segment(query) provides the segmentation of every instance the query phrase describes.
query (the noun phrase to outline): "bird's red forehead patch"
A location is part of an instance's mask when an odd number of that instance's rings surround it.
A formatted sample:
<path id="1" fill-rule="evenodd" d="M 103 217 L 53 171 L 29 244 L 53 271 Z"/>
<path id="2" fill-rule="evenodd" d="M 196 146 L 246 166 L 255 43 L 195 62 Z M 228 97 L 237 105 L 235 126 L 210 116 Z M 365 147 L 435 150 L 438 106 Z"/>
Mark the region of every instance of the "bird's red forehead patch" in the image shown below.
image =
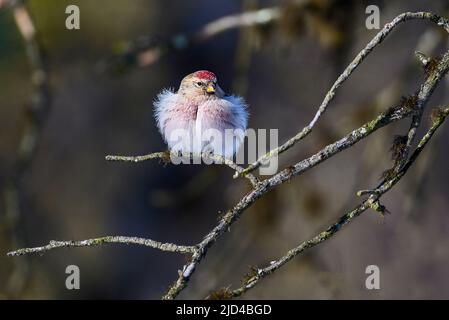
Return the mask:
<path id="1" fill-rule="evenodd" d="M 213 80 L 216 79 L 216 75 L 212 72 L 205 70 L 202 70 L 195 72 L 195 76 L 201 79 L 209 80 Z"/>

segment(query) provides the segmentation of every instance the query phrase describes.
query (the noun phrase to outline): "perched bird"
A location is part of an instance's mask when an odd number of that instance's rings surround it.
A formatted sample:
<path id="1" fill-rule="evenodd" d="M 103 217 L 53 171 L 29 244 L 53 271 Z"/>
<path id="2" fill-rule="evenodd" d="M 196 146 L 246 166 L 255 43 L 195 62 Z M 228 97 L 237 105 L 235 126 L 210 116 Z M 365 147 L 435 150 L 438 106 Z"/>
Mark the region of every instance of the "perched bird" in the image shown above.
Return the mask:
<path id="1" fill-rule="evenodd" d="M 155 116 L 158 127 L 171 152 L 180 152 L 184 154 L 193 153 L 195 154 L 209 152 L 229 158 L 236 154 L 244 139 L 248 118 L 247 105 L 241 97 L 225 94 L 218 84 L 216 75 L 210 71 L 200 70 L 188 75 L 182 79 L 180 86 L 177 92 L 165 89 L 159 94 L 154 102 Z"/>

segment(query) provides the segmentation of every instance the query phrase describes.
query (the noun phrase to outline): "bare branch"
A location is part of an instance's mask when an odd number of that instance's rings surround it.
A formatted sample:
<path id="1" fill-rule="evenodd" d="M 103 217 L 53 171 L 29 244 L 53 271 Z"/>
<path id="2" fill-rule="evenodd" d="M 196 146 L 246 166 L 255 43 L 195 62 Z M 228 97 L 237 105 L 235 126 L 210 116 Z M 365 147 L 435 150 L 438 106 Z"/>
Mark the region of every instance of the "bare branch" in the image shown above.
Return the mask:
<path id="1" fill-rule="evenodd" d="M 346 135 L 345 137 L 334 143 L 327 146 L 314 155 L 280 172 L 274 176 L 261 182 L 258 187 L 243 197 L 236 206 L 226 213 L 219 223 L 210 233 L 205 236 L 203 241 L 198 245 L 198 251 L 194 253 L 190 262 L 184 266 L 182 272 L 177 280 L 170 288 L 168 292 L 164 295 L 163 299 L 173 299 L 186 287 L 189 280 L 195 269 L 206 254 L 209 247 L 239 218 L 241 214 L 263 195 L 271 190 L 275 187 L 289 180 L 295 176 L 299 175 L 311 169 L 325 160 L 346 149 L 363 139 L 385 125 L 409 116 L 411 111 L 407 112 L 399 109 L 394 112 L 387 112 L 382 114 L 370 122 Z"/>
<path id="2" fill-rule="evenodd" d="M 21 135 L 17 150 L 16 159 L 9 176 L 7 176 L 3 194 L 5 206 L 4 214 L 5 220 L 5 225 L 10 233 L 11 243 L 15 246 L 23 246 L 23 240 L 19 236 L 18 226 L 21 220 L 21 207 L 22 193 L 20 182 L 26 169 L 30 167 L 37 149 L 43 125 L 51 107 L 51 102 L 50 87 L 48 79 L 48 74 L 41 51 L 41 47 L 36 35 L 36 30 L 34 22 L 23 0 L 0 0 L 0 10 L 7 9 L 11 9 L 13 14 L 15 23 L 22 37 L 31 71 L 31 80 L 34 90 L 31 100 L 24 115 L 25 121 L 25 126 Z M 15 267 L 13 273 L 8 282 L 8 291 L 14 296 L 23 289 L 28 275 L 29 267 L 26 259 L 22 259 L 20 263 L 17 259 L 14 263 Z"/>
<path id="3" fill-rule="evenodd" d="M 158 62 L 161 58 L 174 51 L 181 51 L 198 44 L 203 43 L 221 34 L 234 29 L 268 25 L 271 23 L 280 19 L 282 15 L 282 9 L 279 5 L 266 8 L 228 15 L 208 23 L 192 34 L 181 33 L 171 38 L 167 41 L 155 41 L 151 36 L 128 44 L 125 51 L 100 64 L 100 70 L 105 70 L 112 66 L 117 67 L 125 67 L 135 63 L 139 67 L 148 67 Z M 299 7 L 305 6 L 310 0 L 293 0 L 292 3 Z"/>
<path id="4" fill-rule="evenodd" d="M 243 175 L 256 169 L 267 162 L 270 158 L 274 157 L 287 150 L 304 138 L 310 133 L 317 122 L 327 109 L 330 103 L 334 98 L 338 89 L 350 76 L 353 72 L 373 50 L 377 46 L 400 24 L 406 21 L 414 19 L 424 20 L 428 20 L 435 23 L 439 26 L 443 27 L 449 33 L 449 21 L 446 19 L 432 13 L 424 12 L 408 12 L 399 15 L 392 21 L 386 24 L 383 28 L 352 61 L 338 78 L 327 93 L 318 110 L 310 123 L 295 135 L 280 146 L 270 151 L 261 157 L 256 161 L 250 165 L 241 173 L 236 172 L 235 176 Z"/>
<path id="5" fill-rule="evenodd" d="M 423 108 L 441 79 L 447 72 L 449 68 L 449 50 L 443 56 L 436 67 L 433 73 L 429 74 L 417 94 L 417 98 L 415 108 L 410 110 L 401 105 L 385 112 L 370 122 L 346 135 L 345 137 L 327 146 L 317 153 L 306 159 L 301 161 L 294 165 L 261 182 L 258 187 L 248 193 L 221 219 L 219 223 L 204 239 L 199 245 L 197 251 L 192 255 L 192 259 L 188 264 L 184 265 L 183 269 L 178 278 L 170 287 L 168 291 L 163 297 L 163 299 L 174 299 L 185 288 L 196 268 L 207 253 L 209 247 L 213 245 L 222 234 L 227 231 L 232 224 L 240 217 L 243 212 L 262 196 L 274 188 L 307 171 L 329 158 L 355 144 L 385 125 L 411 115 Z M 358 211 L 351 213 L 356 215 Z"/>
<path id="6" fill-rule="evenodd" d="M 263 279 L 280 268 L 289 261 L 305 251 L 318 245 L 332 237 L 345 226 L 368 209 L 372 208 L 377 211 L 379 205 L 379 198 L 393 187 L 405 174 L 422 151 L 433 135 L 449 114 L 449 108 L 443 109 L 440 116 L 434 123 L 421 140 L 417 148 L 409 159 L 399 173 L 389 180 L 384 182 L 383 184 L 371 192 L 371 194 L 368 198 L 355 208 L 341 217 L 334 223 L 325 230 L 321 232 L 312 238 L 289 250 L 285 255 L 278 259 L 271 262 L 270 265 L 262 268 L 256 268 L 256 273 L 240 287 L 231 292 L 231 297 L 236 297 L 240 296 L 250 289 L 257 285 Z"/>
<path id="7" fill-rule="evenodd" d="M 179 158 L 179 155 L 168 151 L 158 152 L 140 156 L 129 156 L 109 155 L 104 158 L 108 161 L 136 162 L 146 161 L 153 159 L 161 159 L 168 163 L 172 157 Z M 213 161 L 217 164 L 223 164 L 238 172 L 240 172 L 244 169 L 229 159 L 218 155 L 203 153 L 205 154 L 194 155 L 196 154 L 186 155 L 184 156 L 201 158 L 207 160 Z M 260 182 L 258 178 L 251 174 L 245 176 L 250 182 L 253 187 L 256 187 Z"/>
<path id="8" fill-rule="evenodd" d="M 164 243 L 144 238 L 120 236 L 105 236 L 105 237 L 76 241 L 50 241 L 48 245 L 30 248 L 25 248 L 7 253 L 8 256 L 19 256 L 28 254 L 43 253 L 54 249 L 68 247 L 76 247 L 97 246 L 109 243 L 134 244 L 149 247 L 163 251 L 187 254 L 195 252 L 195 246 L 187 246 L 170 243 Z"/>
<path id="9" fill-rule="evenodd" d="M 139 67 L 147 67 L 153 65 L 170 52 L 184 50 L 193 45 L 205 42 L 218 35 L 233 29 L 259 25 L 266 25 L 279 18 L 281 14 L 280 7 L 272 7 L 258 10 L 235 14 L 219 18 L 205 25 L 200 29 L 192 34 L 179 34 L 171 38 L 167 41 L 157 41 L 150 37 L 127 44 L 127 48 L 124 52 L 112 57 L 109 59 L 100 63 L 99 70 L 103 71 L 112 67 L 121 69 L 135 63 Z"/>
<path id="10" fill-rule="evenodd" d="M 175 299 L 188 284 L 197 267 L 213 245 L 249 207 L 264 195 L 278 186 L 303 173 L 359 142 L 383 127 L 402 119 L 412 117 L 412 122 L 408 134 L 406 155 L 404 162 L 393 175 L 389 177 L 373 190 L 362 190 L 359 195 L 367 195 L 367 199 L 354 209 L 343 216 L 327 229 L 316 236 L 294 248 L 274 263 L 260 270 L 240 288 L 232 292 L 232 296 L 238 296 L 256 285 L 260 280 L 304 251 L 311 248 L 335 235 L 340 229 L 369 208 L 378 211 L 385 211 L 378 198 L 390 190 L 404 175 L 449 113 L 447 108 L 441 112 L 432 126 L 408 159 L 408 155 L 420 124 L 423 111 L 436 86 L 449 70 L 449 51 L 434 63 L 432 68 L 427 68 L 425 81 L 413 98 L 412 103 L 402 103 L 387 110 L 371 121 L 352 131 L 337 141 L 328 145 L 315 154 L 283 170 L 263 181 L 259 181 L 251 172 L 273 157 L 287 150 L 310 133 L 335 96 L 338 89 L 373 50 L 399 24 L 408 20 L 417 19 L 429 20 L 449 31 L 449 21 L 431 13 L 422 12 L 412 13 L 408 12 L 398 16 L 381 30 L 355 58 L 338 78 L 326 95 L 313 119 L 300 132 L 278 148 L 271 151 L 244 169 L 231 161 L 222 157 L 211 155 L 198 155 L 230 167 L 237 172 L 237 176 L 245 176 L 251 183 L 254 188 L 244 196 L 221 218 L 216 226 L 195 246 L 181 246 L 174 244 L 157 242 L 149 239 L 126 237 L 106 237 L 77 241 L 53 241 L 42 247 L 21 249 L 7 254 L 14 255 L 42 252 L 62 247 L 92 246 L 107 243 L 129 243 L 143 245 L 166 251 L 192 254 L 191 259 L 182 268 L 177 279 L 169 288 L 163 299 Z M 158 59 L 168 48 L 183 49 L 191 41 L 202 41 L 227 30 L 238 27 L 268 23 L 279 18 L 278 8 L 274 7 L 225 17 L 205 26 L 195 34 L 176 38 L 166 47 L 155 46 L 146 51 L 150 56 L 142 56 L 139 63 L 149 65 Z M 167 161 L 171 158 L 170 152 L 158 152 L 141 156 L 107 156 L 105 160 L 112 161 L 138 162 L 154 159 L 161 159 Z"/>
<path id="11" fill-rule="evenodd" d="M 403 159 L 398 163 L 396 168 L 394 170 L 399 171 L 403 165 L 407 162 L 408 156 L 412 147 L 414 141 L 416 136 L 417 131 L 420 125 L 422 120 L 423 111 L 420 107 L 417 113 L 413 116 L 411 122 L 410 127 L 407 134 L 407 139 L 405 147 L 403 151 Z"/>
<path id="12" fill-rule="evenodd" d="M 131 162 L 141 162 L 153 159 L 160 159 L 165 161 L 169 161 L 170 159 L 170 154 L 169 150 L 164 152 L 157 152 L 140 156 L 129 156 L 111 155 L 107 155 L 105 158 L 106 161 L 112 161 Z"/>

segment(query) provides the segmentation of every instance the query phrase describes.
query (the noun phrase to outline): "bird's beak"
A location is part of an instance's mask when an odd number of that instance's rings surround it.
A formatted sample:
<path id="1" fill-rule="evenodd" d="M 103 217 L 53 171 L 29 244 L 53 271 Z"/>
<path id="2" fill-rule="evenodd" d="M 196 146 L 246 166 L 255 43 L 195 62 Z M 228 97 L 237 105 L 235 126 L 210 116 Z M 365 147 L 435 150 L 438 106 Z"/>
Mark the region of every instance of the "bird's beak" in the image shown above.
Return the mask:
<path id="1" fill-rule="evenodd" d="M 209 94 L 214 94 L 216 91 L 215 86 L 213 84 L 209 84 L 206 89 L 206 92 Z"/>

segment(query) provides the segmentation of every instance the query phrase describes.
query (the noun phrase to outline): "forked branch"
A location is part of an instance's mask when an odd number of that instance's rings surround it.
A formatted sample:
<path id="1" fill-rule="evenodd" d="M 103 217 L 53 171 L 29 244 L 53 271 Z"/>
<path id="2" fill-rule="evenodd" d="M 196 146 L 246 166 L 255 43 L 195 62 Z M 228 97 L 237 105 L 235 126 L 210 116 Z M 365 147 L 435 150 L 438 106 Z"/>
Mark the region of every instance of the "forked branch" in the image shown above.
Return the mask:
<path id="1" fill-rule="evenodd" d="M 236 172 L 235 177 L 246 174 L 256 169 L 269 161 L 272 157 L 276 157 L 281 153 L 286 151 L 292 147 L 298 142 L 306 137 L 312 130 L 320 118 L 326 111 L 330 103 L 334 98 L 339 88 L 351 75 L 355 70 L 375 48 L 377 46 L 399 25 L 404 22 L 410 20 L 427 20 L 432 22 L 443 28 L 449 33 L 449 20 L 428 12 L 418 12 L 414 13 L 408 12 L 399 15 L 392 21 L 386 24 L 383 28 L 365 47 L 352 61 L 334 83 L 326 95 L 313 118 L 307 126 L 306 126 L 294 136 L 289 139 L 283 144 L 260 157 L 258 160 L 251 164 L 241 172 Z"/>
<path id="2" fill-rule="evenodd" d="M 254 268 L 250 278 L 245 281 L 242 286 L 234 290 L 229 290 L 228 294 L 233 297 L 238 297 L 242 295 L 247 291 L 254 287 L 263 279 L 280 268 L 292 259 L 303 253 L 305 251 L 318 245 L 332 237 L 346 225 L 353 221 L 357 217 L 370 208 L 376 211 L 383 211 L 383 207 L 379 202 L 380 197 L 391 189 L 405 174 L 430 140 L 435 132 L 446 119 L 449 114 L 449 108 L 441 109 L 438 117 L 419 143 L 418 146 L 410 158 L 405 164 L 400 171 L 388 180 L 383 182 L 379 187 L 369 192 L 371 195 L 359 205 L 345 214 L 329 227 L 312 238 L 303 242 L 290 250 L 284 255 L 278 259 L 271 262 L 268 266 L 261 268 Z"/>

